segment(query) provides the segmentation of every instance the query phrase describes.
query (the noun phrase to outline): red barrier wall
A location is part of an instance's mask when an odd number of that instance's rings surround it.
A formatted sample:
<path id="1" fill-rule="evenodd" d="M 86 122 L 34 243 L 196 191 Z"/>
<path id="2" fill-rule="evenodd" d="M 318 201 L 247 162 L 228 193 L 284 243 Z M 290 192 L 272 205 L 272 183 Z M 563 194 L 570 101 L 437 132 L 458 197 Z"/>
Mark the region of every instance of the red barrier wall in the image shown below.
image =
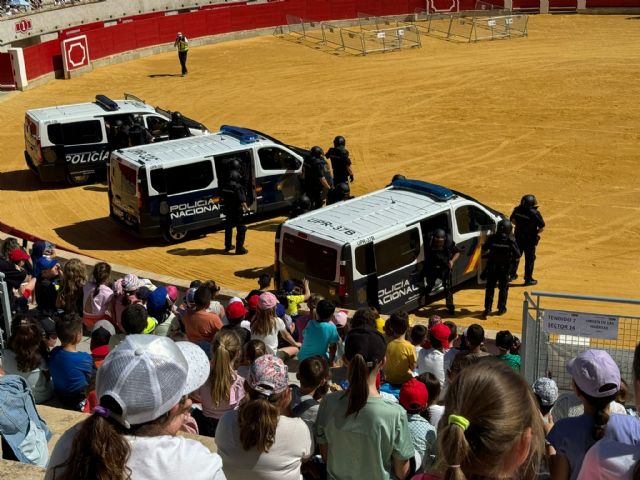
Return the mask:
<path id="1" fill-rule="evenodd" d="M 59 41 L 82 34 L 87 36 L 91 61 L 129 51 L 173 41 L 177 32 L 182 31 L 190 38 L 282 25 L 286 24 L 286 15 L 293 15 L 313 20 L 334 20 L 355 18 L 359 12 L 375 15 L 389 15 L 411 13 L 425 7 L 425 0 L 282 0 L 260 4 L 247 4 L 243 3 L 207 6 L 195 12 L 166 16 L 161 11 L 118 20 L 115 25 L 107 27 L 101 22 L 83 25 L 61 31 L 58 39 L 33 46 L 24 49 L 27 77 L 30 80 L 63 68 Z M 514 8 L 539 8 L 539 0 L 514 0 Z M 611 0 L 587 0 L 587 7 L 610 7 Z M 471 10 L 475 8 L 476 0 L 459 0 L 459 10 Z M 575 6 L 577 0 L 551 0 L 551 6 Z M 640 6 L 640 0 L 615 0 L 617 6 Z M 6 76 L 5 67 L 0 63 L 0 76 Z"/>
<path id="2" fill-rule="evenodd" d="M 15 82 L 13 76 L 10 55 L 8 52 L 0 52 L 0 85 L 7 86 L 15 85 Z"/>

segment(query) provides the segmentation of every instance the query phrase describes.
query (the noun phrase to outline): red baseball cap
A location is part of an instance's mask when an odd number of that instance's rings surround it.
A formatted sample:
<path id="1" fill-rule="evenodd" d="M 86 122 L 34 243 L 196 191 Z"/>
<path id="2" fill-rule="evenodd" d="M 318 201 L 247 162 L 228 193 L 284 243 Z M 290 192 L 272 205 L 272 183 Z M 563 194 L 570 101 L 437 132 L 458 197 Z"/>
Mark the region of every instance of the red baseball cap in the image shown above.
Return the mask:
<path id="1" fill-rule="evenodd" d="M 430 330 L 430 335 L 441 343 L 444 349 L 449 349 L 449 337 L 451 333 L 449 327 L 444 324 L 437 324 L 432 326 Z"/>
<path id="2" fill-rule="evenodd" d="M 236 320 L 244 318 L 248 312 L 244 305 L 242 301 L 238 302 L 234 302 L 228 305 L 226 309 L 226 315 L 229 320 Z"/>
<path id="3" fill-rule="evenodd" d="M 255 311 L 257 308 L 260 296 L 256 294 L 255 294 L 248 299 L 248 305 L 251 310 Z"/>
<path id="4" fill-rule="evenodd" d="M 399 402 L 408 412 L 418 412 L 422 410 L 426 407 L 428 400 L 428 392 L 425 384 L 414 378 L 403 384 L 400 390 Z"/>
<path id="5" fill-rule="evenodd" d="M 12 249 L 9 253 L 9 260 L 14 263 L 19 262 L 17 261 L 27 260 L 30 258 L 28 254 L 23 250 L 19 248 L 14 248 L 16 249 Z"/>

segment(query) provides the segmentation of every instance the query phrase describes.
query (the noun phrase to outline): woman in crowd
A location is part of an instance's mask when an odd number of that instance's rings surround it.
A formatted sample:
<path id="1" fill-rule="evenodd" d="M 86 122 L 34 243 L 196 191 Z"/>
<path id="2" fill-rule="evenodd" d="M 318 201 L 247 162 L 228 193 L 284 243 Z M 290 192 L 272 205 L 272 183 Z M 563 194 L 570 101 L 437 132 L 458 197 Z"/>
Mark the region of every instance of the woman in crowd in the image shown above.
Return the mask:
<path id="1" fill-rule="evenodd" d="M 267 352 L 272 355 L 276 355 L 286 360 L 291 357 L 295 356 L 298 352 L 301 344 L 295 341 L 291 335 L 287 330 L 283 320 L 276 316 L 275 311 L 278 301 L 274 294 L 265 291 L 260 297 L 257 310 L 256 315 L 251 324 L 251 338 L 261 340 L 266 344 Z M 283 339 L 291 345 L 278 350 L 278 334 L 282 335 Z"/>
<path id="2" fill-rule="evenodd" d="M 385 364 L 386 341 L 380 333 L 370 328 L 357 328 L 350 331 L 345 343 L 345 359 L 348 363 L 348 374 L 349 386 L 346 392 L 337 392 L 327 395 L 321 403 L 315 426 L 316 436 L 322 456 L 326 463 L 329 477 L 344 480 L 356 479 L 387 480 L 394 476 L 403 480 L 409 473 L 410 459 L 415 455 L 406 413 L 400 405 L 388 403 L 382 399 L 376 387 L 376 377 Z"/>
<path id="3" fill-rule="evenodd" d="M 8 341 L 8 349 L 4 350 L 2 360 L 3 368 L 6 374 L 20 375 L 26 380 L 30 387 L 36 403 L 42 403 L 48 401 L 53 395 L 53 387 L 48 366 L 49 351 L 45 337 L 41 327 L 33 318 L 22 316 L 16 316 L 12 329 L 12 333 Z"/>
<path id="4" fill-rule="evenodd" d="M 450 385 L 446 398 L 444 416 L 438 431 L 438 461 L 435 473 L 428 473 L 415 476 L 413 480 L 461 480 L 477 478 L 490 479 L 511 479 L 532 480 L 537 479 L 537 471 L 544 454 L 544 433 L 541 418 L 531 391 L 524 379 L 503 362 L 490 357 L 464 369 Z"/>
<path id="5" fill-rule="evenodd" d="M 113 297 L 113 290 L 107 285 L 109 281 L 111 270 L 110 265 L 104 262 L 98 262 L 94 267 L 92 275 L 92 280 L 86 283 L 83 290 L 83 323 L 87 330 L 91 331 L 96 322 L 104 319 L 111 320 L 112 314 L 111 309 Z"/>
<path id="6" fill-rule="evenodd" d="M 188 394 L 200 387 L 205 382 L 209 372 L 209 360 L 199 347 L 188 342 L 174 342 L 168 338 L 149 335 L 131 335 L 109 354 L 98 371 L 96 382 L 96 393 L 99 403 L 92 415 L 63 434 L 53 450 L 45 478 L 49 480 L 122 480 L 129 479 L 162 480 L 172 478 L 185 478 L 191 480 L 225 480 L 220 457 L 210 451 L 199 442 L 176 436 L 191 405 Z"/>
<path id="7" fill-rule="evenodd" d="M 202 404 L 202 411 L 194 408 L 193 415 L 198 424 L 200 434 L 213 437 L 219 420 L 227 411 L 235 409 L 245 395 L 244 386 L 245 379 L 237 375 L 237 364 L 241 358 L 242 348 L 241 340 L 233 330 L 223 330 L 217 333 L 212 344 L 212 353 L 211 370 L 208 381 L 196 392 L 196 398 L 199 398 Z"/>
<path id="8" fill-rule="evenodd" d="M 61 309 L 66 313 L 76 313 L 81 316 L 83 312 L 83 290 L 87 279 L 85 265 L 78 259 L 74 258 L 69 260 L 63 267 L 63 274 L 60 283 L 60 287 L 56 301 L 56 306 Z"/>
<path id="9" fill-rule="evenodd" d="M 229 480 L 301 480 L 300 470 L 303 459 L 310 457 L 313 452 L 313 438 L 308 426 L 299 418 L 291 418 L 287 416 L 291 399 L 291 394 L 288 383 L 288 371 L 282 360 L 272 355 L 263 355 L 255 360 L 251 367 L 245 383 L 246 397 L 237 410 L 229 411 L 221 418 L 216 431 L 216 443 L 224 464 L 225 473 Z"/>

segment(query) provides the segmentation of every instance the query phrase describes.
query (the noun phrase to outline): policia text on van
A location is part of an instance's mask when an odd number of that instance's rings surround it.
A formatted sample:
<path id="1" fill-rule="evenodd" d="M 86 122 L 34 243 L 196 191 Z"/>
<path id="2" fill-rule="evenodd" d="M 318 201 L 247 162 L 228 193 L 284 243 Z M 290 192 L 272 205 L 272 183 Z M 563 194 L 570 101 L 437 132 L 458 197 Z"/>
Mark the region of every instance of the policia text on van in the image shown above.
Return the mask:
<path id="1" fill-rule="evenodd" d="M 304 150 L 289 146 L 256 131 L 224 125 L 219 132 L 210 135 L 187 138 L 116 151 L 112 155 L 108 173 L 110 215 L 124 227 L 143 237 L 162 236 L 169 242 L 184 240 L 188 232 L 218 225 L 226 220 L 222 208 L 222 192 L 227 185 L 231 170 L 239 171 L 249 213 L 259 213 L 289 208 L 300 194 L 300 176 L 302 171 Z"/>
<path id="2" fill-rule="evenodd" d="M 426 295 L 426 282 L 425 247 L 430 234 L 437 229 L 443 229 L 457 245 L 460 255 L 451 272 L 453 286 L 475 278 L 480 270 L 481 237 L 494 230 L 503 215 L 467 196 L 444 187 L 415 180 L 397 180 L 389 187 L 299 216 L 282 224 L 276 235 L 276 283 L 280 286 L 285 279 L 310 279 L 311 289 L 343 307 L 355 309 L 373 305 L 383 313 L 391 313 L 398 310 L 412 310 L 432 301 L 438 289 Z"/>

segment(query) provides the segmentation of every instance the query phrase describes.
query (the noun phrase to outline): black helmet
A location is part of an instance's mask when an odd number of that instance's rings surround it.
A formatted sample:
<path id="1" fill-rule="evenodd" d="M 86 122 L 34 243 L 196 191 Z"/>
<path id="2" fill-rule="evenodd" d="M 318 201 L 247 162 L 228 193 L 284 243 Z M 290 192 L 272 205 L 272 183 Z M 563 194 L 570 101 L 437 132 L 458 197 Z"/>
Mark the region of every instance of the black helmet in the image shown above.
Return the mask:
<path id="1" fill-rule="evenodd" d="M 182 121 L 182 116 L 180 112 L 176 111 L 174 111 L 171 116 L 173 121 L 175 122 L 179 122 Z"/>
<path id="2" fill-rule="evenodd" d="M 242 179 L 242 175 L 236 170 L 231 170 L 229 174 L 228 180 L 231 182 L 238 182 Z"/>
<path id="3" fill-rule="evenodd" d="M 536 197 L 532 194 L 527 194 L 522 197 L 521 202 L 521 206 L 526 207 L 533 207 L 537 206 L 537 201 Z"/>
<path id="4" fill-rule="evenodd" d="M 301 208 L 306 209 L 310 208 L 311 204 L 311 200 L 306 194 L 302 194 L 304 195 L 301 195 L 298 201 L 298 204 Z"/>
<path id="5" fill-rule="evenodd" d="M 441 239 L 445 239 L 446 237 L 446 233 L 444 229 L 438 228 L 434 230 L 432 234 L 433 238 Z"/>
<path id="6" fill-rule="evenodd" d="M 335 148 L 345 147 L 346 143 L 346 141 L 344 137 L 342 136 L 336 136 L 334 139 L 333 143 Z"/>
<path id="7" fill-rule="evenodd" d="M 137 115 L 133 117 L 133 124 L 136 125 L 143 125 L 142 117 L 138 115 Z"/>
<path id="8" fill-rule="evenodd" d="M 234 158 L 230 160 L 229 165 L 230 170 L 239 171 L 240 171 L 242 166 L 240 161 L 236 158 Z"/>
<path id="9" fill-rule="evenodd" d="M 347 183 L 343 182 L 336 184 L 335 188 L 342 196 L 347 195 L 349 192 L 349 187 Z"/>
<path id="10" fill-rule="evenodd" d="M 115 127 L 119 128 L 123 126 L 123 124 L 122 120 L 119 120 L 119 119 L 114 122 L 114 127 Z"/>
<path id="11" fill-rule="evenodd" d="M 511 221 L 507 219 L 502 219 L 498 224 L 497 228 L 497 232 L 501 234 L 510 235 L 512 231 L 512 225 Z"/>
<path id="12" fill-rule="evenodd" d="M 395 174 L 392 178 L 392 183 L 396 181 L 397 180 L 406 180 L 406 177 L 403 175 L 399 174 Z"/>
<path id="13" fill-rule="evenodd" d="M 311 157 L 314 158 L 321 158 L 324 154 L 324 153 L 321 147 L 317 146 L 313 146 L 310 150 Z"/>

